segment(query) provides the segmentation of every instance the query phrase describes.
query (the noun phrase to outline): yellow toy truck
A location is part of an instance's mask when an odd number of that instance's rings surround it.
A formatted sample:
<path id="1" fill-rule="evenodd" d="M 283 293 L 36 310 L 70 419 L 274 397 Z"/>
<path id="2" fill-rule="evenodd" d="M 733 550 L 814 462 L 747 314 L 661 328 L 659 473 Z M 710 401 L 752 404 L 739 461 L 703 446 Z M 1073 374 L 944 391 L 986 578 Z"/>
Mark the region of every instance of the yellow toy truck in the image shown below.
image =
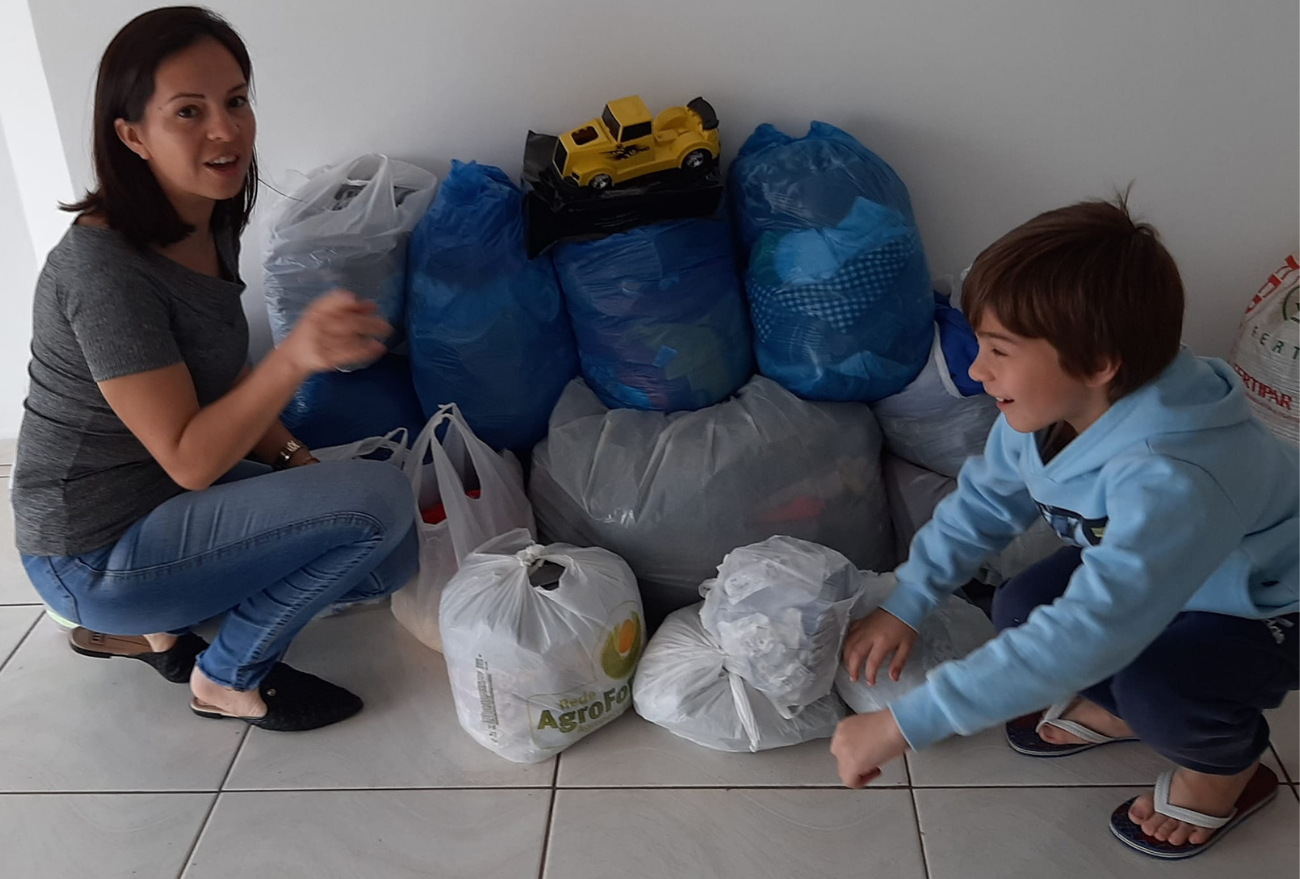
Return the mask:
<path id="1" fill-rule="evenodd" d="M 674 170 L 694 171 L 707 169 L 716 163 L 719 153 L 718 119 L 712 106 L 702 98 L 696 98 L 684 106 L 670 107 L 654 118 L 640 97 L 631 96 L 608 102 L 600 117 L 558 137 L 552 159 L 553 169 L 565 183 L 601 191 L 645 175 Z"/>

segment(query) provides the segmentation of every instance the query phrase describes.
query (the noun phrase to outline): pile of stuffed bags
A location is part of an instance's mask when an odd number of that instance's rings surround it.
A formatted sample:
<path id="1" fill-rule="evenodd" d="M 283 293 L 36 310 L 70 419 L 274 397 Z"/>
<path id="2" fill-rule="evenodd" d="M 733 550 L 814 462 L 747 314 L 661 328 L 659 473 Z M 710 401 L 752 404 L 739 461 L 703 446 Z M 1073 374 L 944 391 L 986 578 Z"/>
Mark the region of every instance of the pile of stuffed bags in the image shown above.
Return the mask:
<path id="1" fill-rule="evenodd" d="M 524 530 L 443 563 L 436 586 L 393 602 L 400 619 L 427 644 L 447 651 L 463 724 L 476 739 L 512 760 L 540 759 L 611 720 L 634 695 L 637 712 L 696 742 L 728 750 L 758 750 L 830 734 L 847 709 L 881 700 L 834 678 L 847 623 L 884 600 L 892 572 L 968 457 L 980 454 L 998 410 L 967 373 L 978 345 L 959 308 L 960 290 L 934 290 L 907 188 L 889 165 L 842 130 L 815 122 L 805 137 L 793 138 L 763 124 L 749 137 L 729 169 L 727 209 L 718 216 L 653 224 L 592 240 L 564 241 L 531 261 L 526 254 L 522 190 L 498 167 L 454 161 L 442 185 L 418 168 L 374 155 L 315 173 L 274 216 L 265 266 L 268 309 L 279 341 L 314 298 L 335 286 L 371 300 L 394 327 L 389 353 L 373 364 L 311 378 L 284 412 L 285 424 L 310 446 L 342 445 L 402 428 L 425 444 L 441 442 L 434 423 L 453 407 L 465 430 L 527 476 L 526 508 L 513 517 Z M 561 626 L 575 655 L 610 654 L 603 694 L 585 693 L 572 668 L 550 668 L 518 614 L 577 615 Z M 972 649 L 989 634 L 979 612 L 955 598 L 922 635 L 928 650 L 916 673 Z M 1034 529 L 987 563 L 979 578 L 994 586 L 1060 545 L 1051 531 Z M 494 643 L 498 696 L 487 706 L 472 655 L 474 643 Z M 566 572 L 543 597 L 532 580 L 547 558 Z M 573 693 L 544 710 L 560 726 L 535 727 L 541 691 Z M 594 588 L 604 596 L 595 611 L 578 608 Z"/>

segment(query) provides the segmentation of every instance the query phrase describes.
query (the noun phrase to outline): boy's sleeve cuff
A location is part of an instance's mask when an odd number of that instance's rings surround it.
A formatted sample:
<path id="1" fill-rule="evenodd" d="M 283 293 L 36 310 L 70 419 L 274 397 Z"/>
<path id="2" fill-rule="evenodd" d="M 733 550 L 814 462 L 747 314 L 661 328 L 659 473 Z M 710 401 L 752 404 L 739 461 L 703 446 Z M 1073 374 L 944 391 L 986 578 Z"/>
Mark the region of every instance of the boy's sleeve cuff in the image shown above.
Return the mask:
<path id="1" fill-rule="evenodd" d="M 934 607 L 927 596 L 919 590 L 909 588 L 900 583 L 885 601 L 881 603 L 880 607 L 906 624 L 915 631 L 919 631 L 921 623 Z"/>
<path id="2" fill-rule="evenodd" d="M 889 708 L 903 736 L 913 751 L 920 751 L 956 733 L 948 719 L 931 697 L 929 686 L 923 685 L 894 701 Z"/>

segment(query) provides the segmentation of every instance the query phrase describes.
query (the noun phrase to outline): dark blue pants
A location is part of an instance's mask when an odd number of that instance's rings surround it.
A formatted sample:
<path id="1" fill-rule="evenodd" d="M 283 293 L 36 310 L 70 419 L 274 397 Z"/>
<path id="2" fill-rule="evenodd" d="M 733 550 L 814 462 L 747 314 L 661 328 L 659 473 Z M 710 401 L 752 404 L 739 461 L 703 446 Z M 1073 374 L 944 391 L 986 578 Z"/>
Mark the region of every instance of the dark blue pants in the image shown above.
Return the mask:
<path id="1" fill-rule="evenodd" d="M 1261 711 L 1279 706 L 1288 691 L 1300 688 L 1300 630 L 1297 613 L 1265 621 L 1204 612 L 1183 612 L 1129 666 L 1079 693 L 1127 722 L 1139 739 L 1176 764 L 1201 773 L 1225 775 L 1243 772 L 1266 751 L 1271 731 Z M 1071 576 L 1081 562 L 1081 549 L 1070 547 L 1029 568 L 1000 587 L 994 595 L 993 620 L 999 631 L 1022 624 L 1036 606 L 1050 604 L 1064 593 Z"/>

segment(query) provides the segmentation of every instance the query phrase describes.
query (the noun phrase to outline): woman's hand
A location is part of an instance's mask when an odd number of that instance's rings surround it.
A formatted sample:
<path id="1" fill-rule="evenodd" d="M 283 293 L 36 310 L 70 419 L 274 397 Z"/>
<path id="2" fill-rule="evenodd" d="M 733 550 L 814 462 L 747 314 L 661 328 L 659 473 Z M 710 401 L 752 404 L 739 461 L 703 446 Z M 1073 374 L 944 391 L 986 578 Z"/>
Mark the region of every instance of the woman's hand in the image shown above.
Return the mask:
<path id="1" fill-rule="evenodd" d="M 386 321 L 376 316 L 374 303 L 358 299 L 353 293 L 343 290 L 333 290 L 313 302 L 304 312 L 297 325 L 280 347 L 281 351 L 304 376 L 370 361 L 382 355 L 387 349 L 380 340 L 388 338 L 393 329 Z"/>
<path id="2" fill-rule="evenodd" d="M 878 608 L 867 616 L 852 623 L 844 643 L 843 654 L 846 669 L 852 681 L 857 682 L 865 660 L 867 682 L 874 687 L 879 668 L 891 653 L 894 657 L 889 670 L 890 678 L 897 682 L 918 636 L 911 627 L 883 609 Z"/>

